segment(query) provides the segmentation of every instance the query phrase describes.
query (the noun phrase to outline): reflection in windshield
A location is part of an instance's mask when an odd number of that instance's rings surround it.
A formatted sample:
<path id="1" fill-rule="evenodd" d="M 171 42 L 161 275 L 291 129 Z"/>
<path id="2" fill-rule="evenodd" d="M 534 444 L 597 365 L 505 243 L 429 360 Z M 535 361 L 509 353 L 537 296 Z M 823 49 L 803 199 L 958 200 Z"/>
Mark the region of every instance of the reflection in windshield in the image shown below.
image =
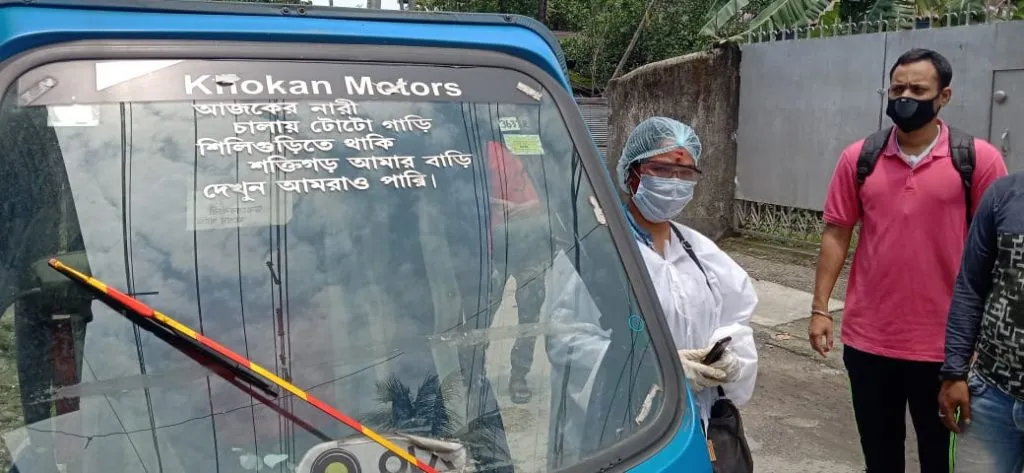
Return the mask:
<path id="1" fill-rule="evenodd" d="M 264 399 L 195 368 L 194 361 L 80 291 L 45 264 L 53 256 L 180 320 L 371 428 L 443 472 L 463 451 L 469 472 L 543 472 L 567 466 L 628 437 L 658 416 L 660 400 L 642 421 L 636 415 L 660 377 L 644 326 L 627 322 L 637 309 L 607 228 L 599 223 L 588 183 L 559 112 L 550 101 L 517 92 L 516 84 L 533 83 L 508 71 L 457 72 L 462 96 L 422 99 L 411 96 L 334 96 L 235 99 L 230 84 L 243 91 L 247 82 L 221 75 L 225 93 L 211 102 L 169 98 L 185 74 L 264 68 L 284 77 L 291 64 L 175 61 L 146 76 L 102 90 L 111 97 L 86 106 L 39 102 L 19 107 L 16 86 L 9 90 L 0 113 L 0 132 L 8 145 L 0 213 L 0 300 L 11 306 L 0 320 L 0 343 L 14 344 L 9 368 L 0 362 L 0 411 L 7 462 L 23 473 L 84 472 L 303 471 L 354 461 L 365 471 L 403 472 L 401 459 L 294 396 Z M 75 62 L 28 74 L 22 82 L 31 87 L 33 75 L 79 75 L 93 63 Z M 57 87 L 39 100 L 55 100 L 94 92 Z M 124 101 L 118 87 L 139 87 L 133 98 L 164 94 L 159 101 Z M 509 92 L 483 93 L 510 81 Z M 418 65 L 408 76 L 434 72 Z M 409 83 L 451 82 L 426 78 Z"/>
<path id="2" fill-rule="evenodd" d="M 255 395 L 232 381 L 245 382 L 275 398 L 279 395 L 265 380 L 269 381 L 364 435 L 378 444 L 426 473 L 434 473 L 434 469 L 421 463 L 413 456 L 371 430 L 260 366 L 230 350 L 212 339 L 196 332 L 187 326 L 94 278 L 85 275 L 54 258 L 47 261 L 50 266 L 81 286 L 93 289 L 100 299 L 117 311 L 124 311 L 129 319 L 138 326 L 147 327 L 149 331 L 172 346 L 189 355 L 200 364 L 211 365 L 219 375 L 251 395 Z"/>

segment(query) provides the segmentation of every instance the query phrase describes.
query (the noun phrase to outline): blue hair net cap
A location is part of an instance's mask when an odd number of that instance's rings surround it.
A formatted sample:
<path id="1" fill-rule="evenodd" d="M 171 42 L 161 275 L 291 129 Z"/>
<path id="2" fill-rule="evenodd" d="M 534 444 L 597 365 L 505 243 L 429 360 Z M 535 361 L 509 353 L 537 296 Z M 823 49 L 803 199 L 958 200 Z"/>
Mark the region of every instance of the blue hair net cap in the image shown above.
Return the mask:
<path id="1" fill-rule="evenodd" d="M 680 148 L 687 150 L 692 156 L 695 162 L 699 162 L 702 148 L 698 136 L 690 126 L 676 120 L 665 117 L 651 117 L 638 124 L 631 132 L 623 148 L 617 167 L 620 188 L 624 191 L 629 192 L 626 184 L 628 168 L 632 163 Z"/>

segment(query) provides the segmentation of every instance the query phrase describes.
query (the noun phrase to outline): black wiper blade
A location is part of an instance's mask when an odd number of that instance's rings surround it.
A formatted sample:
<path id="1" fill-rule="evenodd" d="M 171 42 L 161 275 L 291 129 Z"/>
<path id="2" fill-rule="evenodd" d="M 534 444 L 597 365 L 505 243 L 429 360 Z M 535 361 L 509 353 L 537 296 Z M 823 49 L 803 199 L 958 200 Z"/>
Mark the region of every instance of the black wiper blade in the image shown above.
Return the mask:
<path id="1" fill-rule="evenodd" d="M 138 315 L 130 311 L 123 311 L 123 315 L 141 328 L 146 330 L 216 374 L 229 381 L 237 380 L 248 384 L 270 397 L 277 398 L 280 394 L 274 387 L 248 368 L 230 360 L 222 355 L 192 339 L 171 330 L 150 319 Z M 116 309 L 125 310 L 118 304 L 108 302 L 107 298 L 101 298 L 104 302 Z"/>

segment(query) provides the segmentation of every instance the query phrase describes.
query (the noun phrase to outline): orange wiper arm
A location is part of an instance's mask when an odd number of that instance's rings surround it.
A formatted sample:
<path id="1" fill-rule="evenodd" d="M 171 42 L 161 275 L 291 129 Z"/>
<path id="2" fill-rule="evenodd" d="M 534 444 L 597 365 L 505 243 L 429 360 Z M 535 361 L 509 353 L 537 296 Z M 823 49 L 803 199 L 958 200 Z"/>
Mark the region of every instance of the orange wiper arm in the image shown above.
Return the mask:
<path id="1" fill-rule="evenodd" d="M 47 262 L 52 268 L 74 281 L 98 294 L 103 302 L 116 309 L 125 310 L 141 318 L 154 323 L 179 335 L 190 339 L 205 348 L 251 371 L 275 385 L 287 391 L 328 415 L 348 426 L 426 473 L 437 473 L 435 469 L 380 435 L 350 417 L 302 390 L 259 365 L 229 349 L 212 339 L 196 331 L 168 316 L 151 308 L 144 303 L 64 264 L 56 259 L 51 259 Z M 243 371 L 236 372 L 232 369 L 232 374 L 237 375 Z M 248 376 L 243 375 L 239 378 L 248 380 Z M 133 322 L 138 323 L 135 319 L 129 318 Z M 232 366 L 228 363 L 222 366 Z"/>

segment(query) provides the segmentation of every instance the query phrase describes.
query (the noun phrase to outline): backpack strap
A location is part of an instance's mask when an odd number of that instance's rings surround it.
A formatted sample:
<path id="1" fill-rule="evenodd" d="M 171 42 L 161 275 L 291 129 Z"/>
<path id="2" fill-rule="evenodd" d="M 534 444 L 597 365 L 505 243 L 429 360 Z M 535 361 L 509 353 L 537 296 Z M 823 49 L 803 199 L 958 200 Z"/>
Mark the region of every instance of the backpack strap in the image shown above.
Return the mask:
<path id="1" fill-rule="evenodd" d="M 690 244 L 683 236 L 681 232 L 674 224 L 670 223 L 670 227 L 679 239 L 683 246 L 684 250 L 693 261 L 704 276 L 708 289 L 713 291 L 711 288 L 710 282 L 706 272 L 696 255 Z"/>
<path id="2" fill-rule="evenodd" d="M 965 197 L 967 225 L 969 229 L 973 217 L 972 212 L 973 208 L 972 193 L 973 172 L 975 167 L 976 159 L 976 153 L 974 145 L 974 137 L 966 132 L 950 126 L 948 127 L 949 133 L 949 143 L 952 163 L 960 175 L 964 190 Z"/>
<path id="3" fill-rule="evenodd" d="M 691 245 L 683 236 L 681 232 L 674 224 L 670 223 L 670 225 L 673 231 L 682 244 L 684 249 L 689 257 L 691 258 L 704 276 L 708 289 L 713 291 L 707 274 L 700 261 L 697 257 Z M 718 397 L 725 398 L 727 397 L 724 390 L 720 385 L 717 388 Z M 702 428 L 704 427 L 702 422 Z"/>
<path id="4" fill-rule="evenodd" d="M 967 225 L 969 228 L 973 215 L 972 186 L 976 155 L 973 136 L 952 126 L 948 126 L 949 134 L 949 142 L 952 163 L 960 175 L 965 194 L 966 214 Z M 866 138 L 857 161 L 857 183 L 858 187 L 862 186 L 865 180 L 872 172 L 882 151 L 887 144 L 893 128 L 891 128 L 874 132 Z"/>
<path id="5" fill-rule="evenodd" d="M 864 181 L 872 172 L 882 151 L 888 143 L 888 140 L 891 135 L 892 127 L 877 131 L 868 136 L 864 141 L 861 151 L 858 158 L 856 170 L 857 174 L 857 184 L 858 188 L 863 185 Z"/>

